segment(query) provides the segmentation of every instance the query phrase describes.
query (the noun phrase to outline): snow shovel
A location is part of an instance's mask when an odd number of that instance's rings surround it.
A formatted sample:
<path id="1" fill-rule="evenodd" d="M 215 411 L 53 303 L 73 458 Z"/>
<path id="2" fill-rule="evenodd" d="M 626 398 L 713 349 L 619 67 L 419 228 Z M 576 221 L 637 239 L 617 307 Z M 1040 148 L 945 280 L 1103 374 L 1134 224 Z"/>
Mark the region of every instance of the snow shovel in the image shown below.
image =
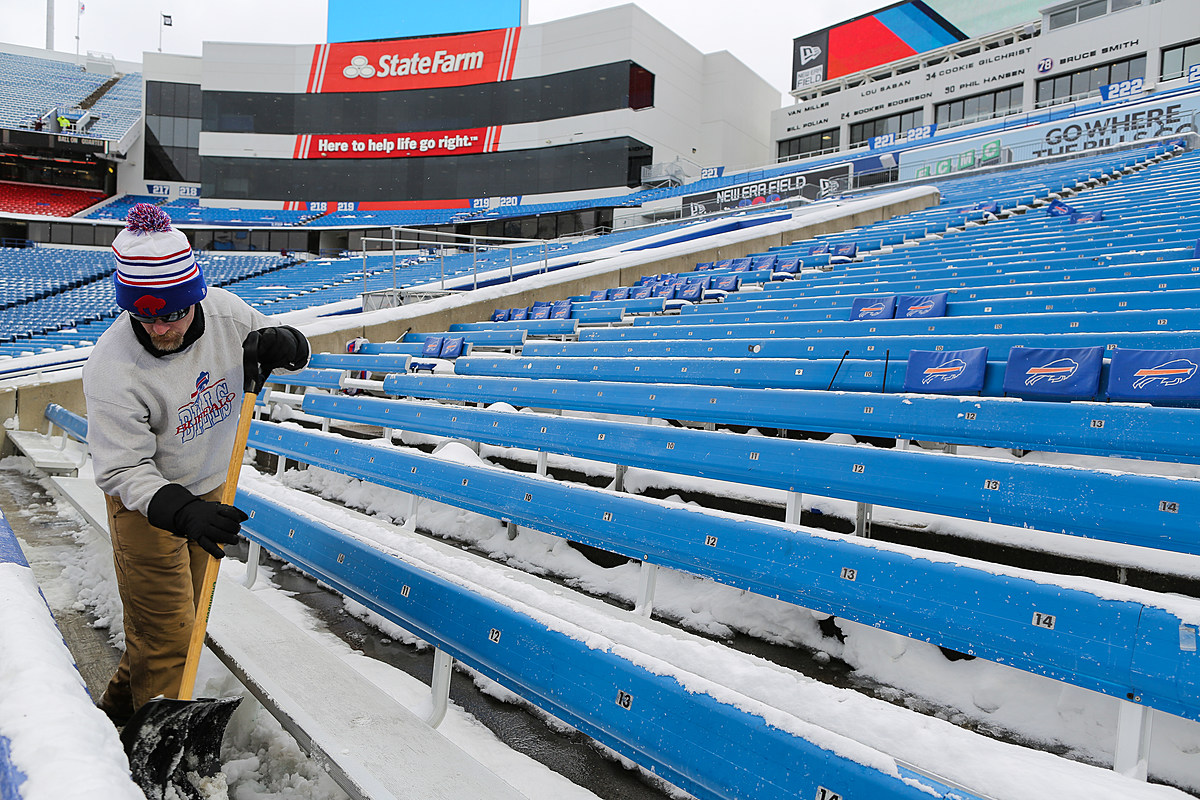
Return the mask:
<path id="1" fill-rule="evenodd" d="M 241 701 L 241 697 L 191 699 L 211 608 L 220 564 L 219 559 L 208 556 L 178 699 L 155 698 L 138 709 L 124 728 L 120 737 L 129 760 L 132 778 L 149 800 L 180 797 L 200 800 L 205 796 L 195 782 L 217 775 L 221 768 L 220 747 L 227 724 Z M 257 353 L 248 348 L 244 355 L 244 394 L 235 441 L 220 502 L 229 505 L 234 503 L 241 466 L 258 393 L 267 376 L 258 376 Z"/>

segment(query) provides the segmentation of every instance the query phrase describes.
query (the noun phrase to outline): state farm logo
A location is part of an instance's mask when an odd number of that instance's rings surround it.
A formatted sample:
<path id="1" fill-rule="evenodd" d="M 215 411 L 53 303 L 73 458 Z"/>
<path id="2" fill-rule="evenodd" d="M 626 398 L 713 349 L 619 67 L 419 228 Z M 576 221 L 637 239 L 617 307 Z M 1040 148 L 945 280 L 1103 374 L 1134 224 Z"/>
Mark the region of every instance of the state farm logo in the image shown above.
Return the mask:
<path id="1" fill-rule="evenodd" d="M 822 54 L 822 49 L 817 46 L 806 45 L 800 47 L 799 56 L 800 54 L 800 66 L 806 65 L 820 57 Z"/>
<path id="2" fill-rule="evenodd" d="M 366 56 L 358 55 L 351 58 L 351 64 L 343 69 L 343 75 L 347 78 L 354 78 L 358 77 L 369 78 L 374 76 L 376 72 L 375 67 L 371 65 Z"/>
<path id="3" fill-rule="evenodd" d="M 351 58 L 350 64 L 342 70 L 343 76 L 349 79 L 358 78 L 381 78 L 456 72 L 482 69 L 485 64 L 485 53 L 481 51 L 458 53 L 450 53 L 444 50 L 438 50 L 431 55 L 423 55 L 417 50 L 408 55 L 398 54 L 387 54 L 380 56 L 377 65 L 372 65 L 366 56 L 358 55 Z"/>

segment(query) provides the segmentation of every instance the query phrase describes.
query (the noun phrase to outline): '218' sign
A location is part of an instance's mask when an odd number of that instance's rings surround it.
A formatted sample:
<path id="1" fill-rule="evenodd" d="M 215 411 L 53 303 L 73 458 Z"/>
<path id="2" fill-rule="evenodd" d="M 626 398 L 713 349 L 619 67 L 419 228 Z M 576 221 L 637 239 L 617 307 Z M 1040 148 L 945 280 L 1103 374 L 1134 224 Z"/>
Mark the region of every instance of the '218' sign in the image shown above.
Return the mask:
<path id="1" fill-rule="evenodd" d="M 328 203 L 324 201 L 309 201 L 307 210 L 320 213 L 324 213 L 328 211 L 347 212 L 356 211 L 356 203 L 352 201 L 342 201 L 335 203 Z"/>

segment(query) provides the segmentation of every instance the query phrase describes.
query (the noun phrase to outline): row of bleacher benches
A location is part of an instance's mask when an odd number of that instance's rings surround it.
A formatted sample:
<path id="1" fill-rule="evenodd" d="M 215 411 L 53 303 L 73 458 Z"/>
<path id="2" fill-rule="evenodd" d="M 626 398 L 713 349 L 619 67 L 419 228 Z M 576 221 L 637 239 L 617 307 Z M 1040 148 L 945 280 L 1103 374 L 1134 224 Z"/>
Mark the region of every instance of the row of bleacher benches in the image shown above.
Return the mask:
<path id="1" fill-rule="evenodd" d="M 253 447 L 660 564 L 701 574 L 723 582 L 994 659 L 1191 718 L 1197 714 L 1195 659 L 1177 645 L 1188 628 L 1162 609 L 1090 594 L 1086 588 L 1029 580 L 948 562 L 941 566 L 913 556 L 871 547 L 856 539 L 807 538 L 801 551 L 792 540 L 805 534 L 785 526 L 713 518 L 694 543 L 687 534 L 690 511 L 496 470 L 457 464 L 328 435 L 255 422 Z M 1177 481 L 1083 471 L 1077 476 L 1059 469 L 905 452 L 864 453 L 857 447 L 736 437 L 741 445 L 715 447 L 705 440 L 732 435 L 622 423 L 522 415 L 379 399 L 311 395 L 303 400 L 304 411 L 315 416 L 582 455 L 592 458 L 794 489 L 820 469 L 862 482 L 894 482 L 902 476 L 956 483 L 994 494 L 993 512 L 1016 514 L 1031 494 L 1046 498 L 1041 511 L 1076 523 L 1078 516 L 1098 520 L 1124 537 L 1142 526 L 1101 514 L 1078 514 L 1073 498 L 1102 503 L 1141 484 L 1149 505 L 1168 488 L 1186 509 L 1193 506 Z M 238 499 L 255 513 L 249 535 L 359 600 L 509 685 L 529 686 L 529 675 L 499 670 L 486 643 L 467 647 L 450 635 L 443 616 L 413 616 L 445 600 L 431 596 L 423 578 L 359 542 L 322 529 L 321 523 L 273 498 L 241 492 Z M 607 743 L 617 736 L 618 751 L 643 764 L 654 763 L 675 781 L 689 770 L 707 774 L 724 765 L 699 763 L 676 750 L 671 761 L 655 761 L 622 714 L 601 724 L 572 705 L 573 695 L 558 680 L 546 686 L 559 701 L 546 708 Z M 511 645 L 545 651 L 548 643 L 535 626 Z M 499 625 L 493 608 L 486 629 L 511 638 L 516 620 Z M 387 380 L 390 393 L 402 393 L 419 379 L 394 376 Z M 644 703 L 650 694 L 641 683 L 625 683 L 622 691 Z M 945 505 L 952 514 L 968 504 L 949 488 Z M 1136 503 L 1122 511 L 1144 523 L 1151 509 Z M 1194 552 L 1199 543 L 1163 533 L 1182 549 Z M 762 762 L 756 776 L 775 775 L 780 763 Z M 941 459 L 946 466 L 936 475 L 917 465 Z M 746 574 L 746 566 L 766 559 L 776 566 Z M 747 739 L 729 753 L 744 765 Z M 1112 487 L 1082 486 L 1075 479 L 1115 482 Z M 899 500 L 907 496 L 904 485 L 890 489 Z M 684 702 L 695 693 L 685 690 L 670 703 Z M 666 698 L 655 702 L 653 713 L 664 713 Z M 790 750 L 792 758 L 808 764 L 806 754 Z M 826 767 L 838 776 L 844 767 L 836 762 Z M 967 471 L 977 460 L 980 476 Z M 671 727 L 677 740 L 686 729 Z M 665 540 L 662 531 L 680 533 Z"/>
<path id="2" fill-rule="evenodd" d="M 789 712 L 716 684 L 700 664 L 690 667 L 678 659 L 681 646 L 698 653 L 683 635 L 651 622 L 621 623 L 614 611 L 604 631 L 576 629 L 558 608 L 564 600 L 556 588 L 553 606 L 538 605 L 531 588 L 510 579 L 507 600 L 463 577 L 448 581 L 418 555 L 374 548 L 358 529 L 353 533 L 293 505 L 286 490 L 264 491 L 240 486 L 236 501 L 251 516 L 242 530 L 253 541 L 429 643 L 648 770 L 703 798 L 816 796 L 824 784 L 866 795 L 919 799 L 931 792 L 958 800 L 983 800 L 980 796 L 880 755 L 886 767 L 832 754 L 812 738 L 812 722 L 784 721 Z M 581 532 L 597 523 L 553 511 L 577 506 L 583 490 L 528 476 L 442 461 L 436 457 L 258 421 L 252 425 L 251 447 L 497 517 L 514 498 L 524 497 L 508 518 L 575 539 L 592 538 Z M 364 753 L 333 749 L 319 736 L 339 712 L 323 708 L 291 710 L 284 723 L 301 739 L 328 748 L 323 755 L 334 774 L 346 774 L 374 791 L 402 791 L 386 764 L 417 770 L 419 758 L 446 758 L 440 737 L 420 734 L 406 718 L 389 722 L 422 739 L 396 752 Z M 487 788 L 474 780 L 487 772 L 460 752 L 457 763 L 423 765 L 444 783 L 432 786 L 424 773 L 409 779 L 427 797 L 517 797 L 501 780 Z M 620 520 L 640 518 L 636 511 L 658 507 L 632 497 L 612 498 Z M 47 413 L 78 435 L 86 436 L 86 421 L 52 406 Z M 661 509 L 653 522 L 678 528 L 680 509 Z M 272 677 L 249 672 L 244 678 L 255 692 Z M 307 678 L 318 682 L 325 677 L 326 662 L 316 660 L 305 667 L 320 672 Z M 622 537 L 610 516 L 601 523 L 613 541 Z M 227 610 L 240 610 L 238 586 L 221 587 L 235 593 Z M 227 643 L 222 635 L 211 644 L 227 658 Z M 709 748 L 715 731 L 720 731 L 723 745 L 714 752 Z M 386 747 L 403 744 L 380 733 L 377 742 Z M 352 420 L 355 411 L 330 409 L 332 415 Z M 273 631 L 268 638 L 283 643 L 285 631 Z M 638 652 L 654 653 L 652 668 Z M 374 723 L 362 718 L 346 722 L 360 726 Z M 598 635 L 613 644 L 597 648 Z M 774 715 L 773 724 L 764 724 L 764 712 Z M 558 516 L 552 527 L 537 522 Z M 653 639 L 667 646 L 652 652 Z M 397 713 L 383 706 L 372 713 Z"/>

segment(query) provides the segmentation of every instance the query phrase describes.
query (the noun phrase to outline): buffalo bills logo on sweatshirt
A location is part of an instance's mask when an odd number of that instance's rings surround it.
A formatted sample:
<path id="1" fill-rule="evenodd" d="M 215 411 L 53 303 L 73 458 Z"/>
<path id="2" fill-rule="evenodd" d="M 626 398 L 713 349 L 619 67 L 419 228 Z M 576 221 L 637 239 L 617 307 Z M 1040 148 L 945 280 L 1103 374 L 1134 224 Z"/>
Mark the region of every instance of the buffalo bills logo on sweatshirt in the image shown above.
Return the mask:
<path id="1" fill-rule="evenodd" d="M 230 416 L 233 412 L 236 396 L 229 388 L 224 379 L 210 385 L 210 372 L 201 371 L 195 381 L 195 390 L 190 394 L 191 400 L 178 408 L 178 416 L 179 424 L 176 431 L 183 443 L 191 441 Z"/>

